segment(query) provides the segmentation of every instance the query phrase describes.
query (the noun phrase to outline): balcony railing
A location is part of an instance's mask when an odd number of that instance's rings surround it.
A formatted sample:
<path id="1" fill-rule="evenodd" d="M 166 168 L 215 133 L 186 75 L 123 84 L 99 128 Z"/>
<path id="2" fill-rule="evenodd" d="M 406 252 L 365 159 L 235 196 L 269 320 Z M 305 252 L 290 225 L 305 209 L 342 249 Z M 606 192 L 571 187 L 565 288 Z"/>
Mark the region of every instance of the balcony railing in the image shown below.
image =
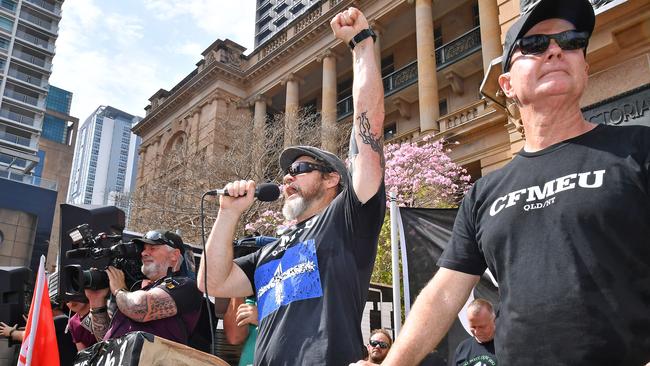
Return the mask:
<path id="1" fill-rule="evenodd" d="M 436 54 L 437 70 L 444 68 L 481 49 L 480 36 L 480 29 L 477 27 L 437 49 Z M 384 87 L 385 97 L 393 94 L 417 82 L 418 80 L 417 60 L 416 60 L 386 76 L 382 80 Z M 352 114 L 353 110 L 352 96 L 348 96 L 337 103 L 337 118 L 342 119 Z"/>
<path id="2" fill-rule="evenodd" d="M 414 61 L 409 64 L 394 72 L 383 77 L 383 81 L 384 91 L 386 96 L 390 95 L 404 88 L 417 82 L 418 78 L 417 61 Z"/>
<path id="3" fill-rule="evenodd" d="M 8 89 L 5 89 L 4 95 L 15 100 L 38 107 L 42 107 L 39 104 L 39 99 L 35 97 L 24 94 L 7 88 Z"/>
<path id="4" fill-rule="evenodd" d="M 438 121 L 441 132 L 462 125 L 475 119 L 484 113 L 487 107 L 487 102 L 484 100 L 479 100 L 460 109 L 455 111 L 452 113 L 442 117 Z"/>
<path id="5" fill-rule="evenodd" d="M 400 69 L 383 77 L 382 81 L 384 86 L 384 92 L 386 96 L 393 94 L 417 82 L 418 78 L 417 67 L 417 61 L 413 61 Z M 352 96 L 345 97 L 337 103 L 337 118 L 340 119 L 344 118 L 352 114 L 353 110 L 353 103 Z"/>
<path id="6" fill-rule="evenodd" d="M 4 109 L 0 109 L 0 117 L 4 117 L 5 118 L 22 124 L 32 126 L 32 128 L 35 124 L 35 119 L 32 117 L 27 116 L 11 111 Z"/>
<path id="7" fill-rule="evenodd" d="M 14 50 L 12 54 L 13 56 L 38 66 L 49 70 L 51 68 L 51 64 L 44 59 L 38 57 L 15 49 Z"/>
<path id="8" fill-rule="evenodd" d="M 42 19 L 31 14 L 29 14 L 23 11 L 21 11 L 20 18 L 29 22 L 35 24 L 40 27 L 50 31 L 53 31 L 52 22 L 47 20 Z"/>
<path id="9" fill-rule="evenodd" d="M 437 70 L 439 70 L 450 65 L 476 51 L 481 49 L 480 27 L 475 27 L 475 28 L 446 44 L 436 49 L 435 53 L 436 59 Z"/>
<path id="10" fill-rule="evenodd" d="M 0 7 L 4 8 L 3 9 L 12 13 L 15 13 L 17 5 L 16 6 L 16 2 L 9 0 L 2 0 L 0 3 Z"/>
<path id="11" fill-rule="evenodd" d="M 8 50 L 9 46 L 9 41 L 3 38 L 0 38 L 0 49 L 6 51 Z"/>
<path id="12" fill-rule="evenodd" d="M 20 136 L 4 131 L 0 131 L 0 139 L 16 144 L 21 145 L 27 147 L 31 147 L 31 139 Z"/>
<path id="13" fill-rule="evenodd" d="M 16 31 L 16 36 L 19 38 L 36 45 L 47 50 L 51 52 L 54 52 L 54 46 L 47 41 L 30 34 L 27 33 L 21 30 Z"/>
<path id="14" fill-rule="evenodd" d="M 41 78 L 33 75 L 30 75 L 12 68 L 10 68 L 8 72 L 8 75 L 19 80 L 23 81 L 40 88 L 44 88 L 43 82 Z"/>
<path id="15" fill-rule="evenodd" d="M 25 1 L 32 4 L 36 5 L 51 12 L 55 14 L 60 15 L 60 9 L 59 9 L 54 5 L 44 1 L 40 0 L 23 0 Z"/>
<path id="16" fill-rule="evenodd" d="M 259 5 L 258 10 L 261 14 L 262 13 L 269 9 L 271 6 L 272 5 L 271 0 L 267 0 L 265 1 Z"/>
<path id="17" fill-rule="evenodd" d="M 14 181 L 23 183 L 51 190 L 56 191 L 58 186 L 58 182 L 30 175 L 23 174 L 17 172 L 0 169 L 0 178 L 8 179 Z"/>

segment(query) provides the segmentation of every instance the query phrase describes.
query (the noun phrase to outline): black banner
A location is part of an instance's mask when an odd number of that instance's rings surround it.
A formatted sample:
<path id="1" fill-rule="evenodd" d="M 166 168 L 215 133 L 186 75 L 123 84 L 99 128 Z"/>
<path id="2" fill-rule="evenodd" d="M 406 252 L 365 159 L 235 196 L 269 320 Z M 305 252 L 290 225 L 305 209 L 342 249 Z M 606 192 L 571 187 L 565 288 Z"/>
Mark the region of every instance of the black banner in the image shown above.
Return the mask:
<path id="1" fill-rule="evenodd" d="M 401 207 L 400 212 L 404 231 L 403 233 L 406 246 L 410 296 L 411 302 L 415 301 L 417 295 L 438 270 L 436 263 L 446 247 L 451 236 L 454 221 L 457 213 L 457 209 L 440 209 L 406 208 Z M 441 366 L 453 365 L 455 349 L 460 342 L 470 336 L 457 318 L 445 338 L 440 343 L 435 352 L 424 360 L 421 365 Z M 484 298 L 490 301 L 496 306 L 498 302 L 498 291 L 489 278 L 484 274 L 474 291 L 474 297 L 479 298 Z"/>
<path id="2" fill-rule="evenodd" d="M 94 345 L 79 352 L 75 360 L 74 366 L 106 365 L 119 366 L 137 366 L 139 363 L 140 356 L 145 340 L 150 343 L 154 341 L 154 335 L 143 332 L 132 332 L 122 337 L 97 343 Z"/>

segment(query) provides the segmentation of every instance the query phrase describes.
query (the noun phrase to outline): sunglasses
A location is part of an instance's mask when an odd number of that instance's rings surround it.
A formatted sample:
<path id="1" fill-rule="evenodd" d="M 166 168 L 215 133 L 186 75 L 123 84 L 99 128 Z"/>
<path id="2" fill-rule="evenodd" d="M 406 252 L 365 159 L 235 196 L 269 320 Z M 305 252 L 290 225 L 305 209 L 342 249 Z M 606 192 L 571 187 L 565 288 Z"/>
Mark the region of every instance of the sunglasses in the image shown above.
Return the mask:
<path id="1" fill-rule="evenodd" d="M 150 231 L 145 234 L 143 238 L 148 240 L 157 241 L 175 248 L 176 247 L 174 243 L 170 240 L 166 238 L 163 234 L 157 231 Z"/>
<path id="2" fill-rule="evenodd" d="M 372 347 L 378 347 L 382 349 L 386 349 L 388 348 L 388 344 L 386 342 L 371 340 L 370 339 L 369 344 Z"/>
<path id="3" fill-rule="evenodd" d="M 541 34 L 526 36 L 516 41 L 515 45 L 517 46 L 521 53 L 525 55 L 533 54 L 542 54 L 548 49 L 551 39 L 555 40 L 559 47 L 563 50 L 569 50 L 584 49 L 588 46 L 589 32 L 581 32 L 574 30 L 569 30 L 555 34 Z"/>
<path id="4" fill-rule="evenodd" d="M 285 173 L 290 175 L 295 176 L 299 174 L 308 173 L 316 170 L 319 171 L 329 173 L 334 171 L 332 168 L 318 164 L 307 162 L 295 162 L 288 167 Z"/>

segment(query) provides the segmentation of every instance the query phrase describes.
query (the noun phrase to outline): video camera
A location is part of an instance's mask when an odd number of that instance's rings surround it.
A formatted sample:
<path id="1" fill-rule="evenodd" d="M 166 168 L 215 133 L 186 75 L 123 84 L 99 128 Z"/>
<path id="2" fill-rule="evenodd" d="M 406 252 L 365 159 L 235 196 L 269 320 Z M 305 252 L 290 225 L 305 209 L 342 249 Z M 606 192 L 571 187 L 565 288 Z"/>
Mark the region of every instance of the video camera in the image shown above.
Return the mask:
<path id="1" fill-rule="evenodd" d="M 84 269 L 78 264 L 66 265 L 63 269 L 61 274 L 69 285 L 66 295 L 74 296 L 83 294 L 85 288 L 94 290 L 109 288 L 109 280 L 105 270 L 109 265 L 124 271 L 127 286 L 131 287 L 135 282 L 142 280 L 144 276 L 141 271 L 142 264 L 141 259 L 142 246 L 132 241 L 122 242 L 122 235 L 109 235 L 103 232 L 94 237 L 89 224 L 82 224 L 67 232 L 77 249 L 68 250 L 65 254 L 67 259 L 88 259 L 95 264 L 97 264 L 96 268 Z"/>

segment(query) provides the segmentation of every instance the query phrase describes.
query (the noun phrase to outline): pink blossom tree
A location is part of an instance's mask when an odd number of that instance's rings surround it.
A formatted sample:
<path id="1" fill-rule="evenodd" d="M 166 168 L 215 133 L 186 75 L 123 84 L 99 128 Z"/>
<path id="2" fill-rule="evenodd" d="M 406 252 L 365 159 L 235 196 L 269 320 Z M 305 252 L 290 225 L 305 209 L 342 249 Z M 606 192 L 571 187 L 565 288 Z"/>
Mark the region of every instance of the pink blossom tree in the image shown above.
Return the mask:
<path id="1" fill-rule="evenodd" d="M 385 176 L 386 192 L 395 192 L 398 206 L 407 207 L 440 208 L 448 208 L 457 207 L 460 200 L 470 187 L 470 176 L 464 168 L 453 162 L 447 154 L 451 151 L 448 147 L 449 143 L 442 139 L 434 140 L 430 134 L 420 142 L 410 142 L 387 144 L 384 149 L 386 161 Z M 380 234 L 378 250 L 371 281 L 388 284 L 392 283 L 392 268 L 389 213 L 387 212 Z"/>
<path id="2" fill-rule="evenodd" d="M 408 207 L 421 207 L 436 208 L 455 207 L 459 201 L 469 188 L 470 177 L 465 169 L 453 162 L 447 154 L 451 150 L 446 148 L 447 142 L 443 140 L 433 140 L 431 136 L 426 136 L 421 143 L 414 143 L 388 144 L 385 148 L 386 165 L 385 178 L 387 192 L 395 192 L 398 205 Z"/>

